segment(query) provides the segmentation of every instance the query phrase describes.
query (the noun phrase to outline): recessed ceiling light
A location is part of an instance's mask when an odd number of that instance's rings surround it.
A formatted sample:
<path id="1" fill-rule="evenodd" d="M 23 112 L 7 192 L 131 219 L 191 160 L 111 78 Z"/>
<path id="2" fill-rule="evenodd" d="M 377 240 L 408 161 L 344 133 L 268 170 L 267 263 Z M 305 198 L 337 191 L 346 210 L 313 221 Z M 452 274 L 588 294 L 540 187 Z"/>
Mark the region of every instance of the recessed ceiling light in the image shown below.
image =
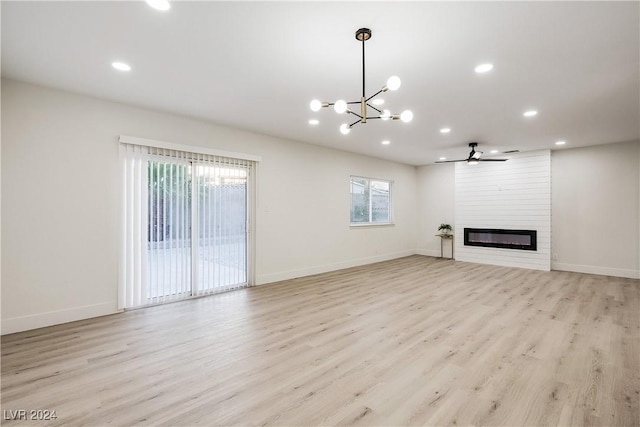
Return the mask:
<path id="1" fill-rule="evenodd" d="M 450 133 L 451 131 L 451 129 L 449 128 L 442 128 L 441 130 L 440 128 L 440 133 Z"/>
<path id="2" fill-rule="evenodd" d="M 442 161 L 446 160 L 446 157 L 440 157 L 439 160 Z"/>
<path id="3" fill-rule="evenodd" d="M 498 150 L 491 150 L 490 152 L 491 154 L 495 154 L 499 152 Z"/>
<path id="4" fill-rule="evenodd" d="M 384 103 L 384 99 L 376 99 L 372 101 L 373 105 L 383 105 Z"/>
<path id="5" fill-rule="evenodd" d="M 148 5 L 156 10 L 165 11 L 170 9 L 170 4 L 168 0 L 145 0 Z"/>
<path id="6" fill-rule="evenodd" d="M 116 61 L 111 64 L 113 68 L 114 68 L 120 71 L 129 71 L 131 70 L 131 66 L 123 62 L 120 62 Z"/>
<path id="7" fill-rule="evenodd" d="M 481 64 L 475 67 L 475 72 L 478 73 L 485 73 L 493 69 L 493 64 L 487 63 L 483 63 L 485 64 Z"/>
<path id="8" fill-rule="evenodd" d="M 535 110 L 530 110 L 523 113 L 523 116 L 528 117 L 532 117 L 537 115 L 539 113 Z"/>
<path id="9" fill-rule="evenodd" d="M 307 122 L 311 125 L 315 125 L 319 124 L 319 120 L 315 119 L 311 119 Z"/>
<path id="10" fill-rule="evenodd" d="M 565 145 L 566 143 L 567 142 L 562 140 L 560 141 L 555 142 L 555 145 Z"/>
<path id="11" fill-rule="evenodd" d="M 389 145 L 390 143 L 390 141 L 388 140 L 383 140 L 381 143 L 384 145 Z"/>

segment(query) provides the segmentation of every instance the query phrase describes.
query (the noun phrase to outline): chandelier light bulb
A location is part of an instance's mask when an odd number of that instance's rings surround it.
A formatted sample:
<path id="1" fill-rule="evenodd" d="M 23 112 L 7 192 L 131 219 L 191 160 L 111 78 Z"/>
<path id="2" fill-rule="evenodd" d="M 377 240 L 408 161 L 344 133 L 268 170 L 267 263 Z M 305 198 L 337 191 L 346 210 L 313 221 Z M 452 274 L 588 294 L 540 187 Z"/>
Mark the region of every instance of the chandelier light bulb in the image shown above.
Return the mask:
<path id="1" fill-rule="evenodd" d="M 319 111 L 322 107 L 322 102 L 316 99 L 314 100 L 312 100 L 310 104 L 310 109 L 315 112 Z"/>
<path id="2" fill-rule="evenodd" d="M 397 76 L 391 76 L 387 81 L 386 85 L 388 89 L 394 91 L 398 89 L 401 85 L 401 81 L 399 77 Z"/>
<path id="3" fill-rule="evenodd" d="M 391 117 L 391 113 L 388 109 L 384 109 L 380 116 L 382 120 L 389 120 Z"/>
<path id="4" fill-rule="evenodd" d="M 345 113 L 347 110 L 347 105 L 346 101 L 342 100 L 339 100 L 335 102 L 334 107 L 335 112 L 339 114 Z"/>
<path id="5" fill-rule="evenodd" d="M 402 112 L 400 117 L 403 122 L 407 123 L 413 120 L 413 114 L 410 110 L 406 110 Z"/>
<path id="6" fill-rule="evenodd" d="M 340 132 L 344 135 L 345 135 L 349 134 L 351 130 L 348 124 L 346 123 L 345 123 L 340 126 Z"/>

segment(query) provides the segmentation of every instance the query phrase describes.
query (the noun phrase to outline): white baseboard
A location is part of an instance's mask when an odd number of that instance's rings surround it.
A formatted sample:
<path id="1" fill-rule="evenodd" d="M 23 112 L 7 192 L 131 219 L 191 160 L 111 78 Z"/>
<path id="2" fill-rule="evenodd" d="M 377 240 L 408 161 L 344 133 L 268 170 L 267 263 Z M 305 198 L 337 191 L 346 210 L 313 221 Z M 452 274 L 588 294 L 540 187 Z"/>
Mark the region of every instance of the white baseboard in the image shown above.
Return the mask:
<path id="1" fill-rule="evenodd" d="M 1 327 L 1 333 L 2 335 L 30 330 L 65 323 L 101 316 L 117 313 L 117 301 L 112 302 L 90 305 L 63 310 L 54 311 L 25 316 L 3 319 Z"/>
<path id="2" fill-rule="evenodd" d="M 414 255 L 418 252 L 414 250 L 408 250 L 399 252 L 370 257 L 351 260 L 311 267 L 297 270 L 293 270 L 284 272 L 267 274 L 257 276 L 256 284 L 260 285 L 307 276 L 329 272 L 347 268 L 359 266 Z"/>
<path id="3" fill-rule="evenodd" d="M 636 270 L 605 267 L 585 265 L 581 265 L 564 263 L 552 262 L 552 270 L 557 270 L 575 272 L 601 275 L 618 277 L 636 279 L 640 279 L 640 271 Z"/>

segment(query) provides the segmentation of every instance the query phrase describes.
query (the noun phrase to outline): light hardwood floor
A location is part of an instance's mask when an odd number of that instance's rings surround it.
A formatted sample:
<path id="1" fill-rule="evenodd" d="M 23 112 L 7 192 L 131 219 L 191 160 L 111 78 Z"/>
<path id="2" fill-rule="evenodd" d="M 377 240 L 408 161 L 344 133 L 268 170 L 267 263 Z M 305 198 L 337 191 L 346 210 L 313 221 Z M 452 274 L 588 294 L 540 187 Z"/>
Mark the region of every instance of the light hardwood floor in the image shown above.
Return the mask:
<path id="1" fill-rule="evenodd" d="M 32 425 L 478 425 L 528 426 L 565 425 L 640 425 L 640 281 L 565 272 L 547 272 L 464 263 L 419 256 L 411 257 L 100 318 L 2 337 L 2 410 L 54 409 L 58 417 L 54 422 L 28 422 Z M 10 426 L 21 422 L 3 421 Z"/>

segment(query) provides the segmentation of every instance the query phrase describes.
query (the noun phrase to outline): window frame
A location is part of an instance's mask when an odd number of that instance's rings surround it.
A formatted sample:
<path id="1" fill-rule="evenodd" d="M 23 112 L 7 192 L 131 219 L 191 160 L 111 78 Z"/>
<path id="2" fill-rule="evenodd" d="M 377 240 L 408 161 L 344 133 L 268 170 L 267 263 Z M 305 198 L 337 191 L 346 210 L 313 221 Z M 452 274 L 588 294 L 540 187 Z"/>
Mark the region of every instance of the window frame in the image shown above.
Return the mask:
<path id="1" fill-rule="evenodd" d="M 375 178 L 352 174 L 349 177 L 349 223 L 351 228 L 383 227 L 395 226 L 394 205 L 394 199 L 393 195 L 394 191 L 394 181 L 380 178 Z M 366 180 L 371 188 L 371 181 L 387 183 L 389 186 L 389 200 L 388 221 L 380 222 L 372 222 L 373 214 L 373 200 L 371 196 L 369 198 L 369 222 L 352 222 L 351 211 L 353 201 L 352 184 L 354 179 Z"/>

